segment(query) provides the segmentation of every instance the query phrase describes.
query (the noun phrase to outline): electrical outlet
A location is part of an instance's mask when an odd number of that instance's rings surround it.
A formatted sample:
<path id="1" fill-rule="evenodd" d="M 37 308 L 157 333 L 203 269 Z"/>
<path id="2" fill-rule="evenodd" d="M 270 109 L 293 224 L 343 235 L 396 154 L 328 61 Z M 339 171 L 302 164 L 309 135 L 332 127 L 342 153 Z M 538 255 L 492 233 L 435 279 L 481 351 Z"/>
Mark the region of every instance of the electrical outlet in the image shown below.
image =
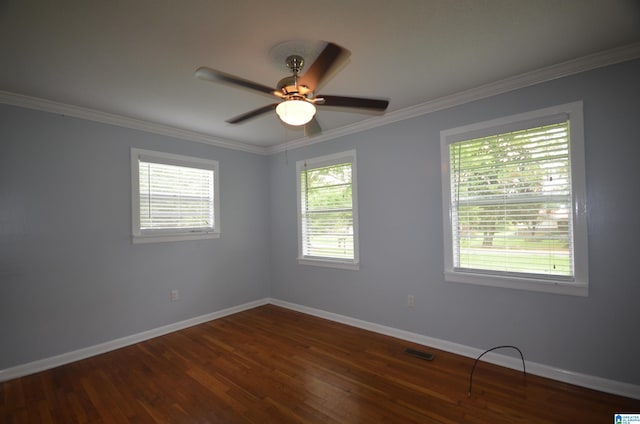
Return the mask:
<path id="1" fill-rule="evenodd" d="M 407 303 L 408 307 L 414 307 L 415 305 L 415 300 L 414 295 L 409 294 L 407 297 Z"/>
<path id="2" fill-rule="evenodd" d="M 177 290 L 172 290 L 170 294 L 170 299 L 173 303 L 174 302 L 179 300 L 179 291 Z"/>

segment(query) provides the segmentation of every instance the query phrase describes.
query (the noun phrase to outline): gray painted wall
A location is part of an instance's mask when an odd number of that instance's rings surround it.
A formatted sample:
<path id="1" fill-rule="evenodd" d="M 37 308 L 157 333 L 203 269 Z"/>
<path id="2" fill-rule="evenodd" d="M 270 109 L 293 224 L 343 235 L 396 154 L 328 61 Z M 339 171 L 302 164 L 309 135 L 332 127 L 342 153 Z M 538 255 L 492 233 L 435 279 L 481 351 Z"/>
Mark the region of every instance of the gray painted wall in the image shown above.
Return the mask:
<path id="1" fill-rule="evenodd" d="M 640 155 L 638 120 L 640 109 L 640 61 L 631 62 L 568 77 L 326 142 L 312 145 L 270 157 L 272 297 L 299 304 L 480 349 L 511 343 L 521 348 L 527 360 L 567 370 L 640 385 L 639 280 L 636 267 L 640 237 L 638 159 Z M 440 142 L 440 130 L 579 100 L 584 102 L 589 237 L 590 297 L 555 295 L 444 282 Z M 299 265 L 297 259 L 295 160 L 356 148 L 357 152 L 361 271 L 349 271 Z M 415 295 L 415 308 L 406 307 L 407 294 Z"/>
<path id="2" fill-rule="evenodd" d="M 520 346 L 528 360 L 555 367 L 640 385 L 640 339 L 637 335 L 640 286 L 634 270 L 640 233 L 637 159 L 640 155 L 637 124 L 640 107 L 640 60 L 558 80 L 269 157 L 234 151 L 47 113 L 0 105 L 0 369 L 46 358 L 270 296 L 274 298 L 481 349 L 505 343 Z M 440 130 L 578 100 L 584 100 L 591 287 L 589 297 L 573 297 L 443 282 Z M 129 150 L 131 146 L 218 160 L 220 164 L 222 236 L 216 240 L 131 245 Z M 361 270 L 352 271 L 297 265 L 295 160 L 356 148 L 358 168 Z M 169 291 L 180 289 L 181 301 L 169 303 Z M 406 307 L 407 294 L 415 295 L 415 308 Z"/>
<path id="3" fill-rule="evenodd" d="M 267 297 L 269 293 L 268 220 L 268 159 L 264 156 L 235 151 L 52 114 L 0 105 L 0 369 L 68 352 Z M 212 240 L 142 244 L 131 244 L 130 150 L 131 146 L 141 148 L 218 160 L 220 168 L 221 238 Z M 171 289 L 179 289 L 181 300 L 169 302 Z"/>

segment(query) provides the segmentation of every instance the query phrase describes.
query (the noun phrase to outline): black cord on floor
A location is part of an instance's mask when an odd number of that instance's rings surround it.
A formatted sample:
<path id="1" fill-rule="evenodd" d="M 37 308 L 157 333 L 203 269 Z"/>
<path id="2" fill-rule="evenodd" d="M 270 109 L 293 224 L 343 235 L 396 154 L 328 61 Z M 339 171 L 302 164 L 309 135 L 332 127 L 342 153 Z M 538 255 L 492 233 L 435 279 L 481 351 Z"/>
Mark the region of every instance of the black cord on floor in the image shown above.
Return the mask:
<path id="1" fill-rule="evenodd" d="M 471 396 L 472 384 L 473 375 L 477 364 L 480 358 L 486 354 L 492 351 L 503 348 L 511 348 L 516 350 L 520 354 L 522 361 L 523 368 L 523 372 L 526 379 L 526 368 L 524 358 L 522 353 L 520 349 L 515 346 L 509 345 L 503 345 L 501 346 L 497 346 L 489 349 L 485 351 L 480 355 L 476 358 L 470 374 L 468 396 L 469 397 Z"/>

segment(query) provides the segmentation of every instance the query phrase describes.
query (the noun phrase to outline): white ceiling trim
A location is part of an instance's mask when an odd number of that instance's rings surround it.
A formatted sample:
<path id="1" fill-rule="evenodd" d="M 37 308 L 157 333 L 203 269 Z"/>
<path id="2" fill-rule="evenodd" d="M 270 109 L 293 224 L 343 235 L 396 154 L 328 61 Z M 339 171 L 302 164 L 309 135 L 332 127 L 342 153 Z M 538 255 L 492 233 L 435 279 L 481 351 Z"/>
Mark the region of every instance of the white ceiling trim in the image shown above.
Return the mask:
<path id="1" fill-rule="evenodd" d="M 243 143 L 219 138 L 169 126 L 87 108 L 47 100 L 4 91 L 0 91 L 0 103 L 73 117 L 147 132 L 171 137 L 179 139 L 197 142 L 225 148 L 260 154 L 267 154 L 266 148 L 250 145 Z"/>
<path id="2" fill-rule="evenodd" d="M 586 71 L 635 59 L 640 58 L 640 42 L 639 42 L 586 56 L 508 78 L 410 107 L 387 113 L 380 117 L 375 117 L 336 129 L 326 131 L 315 137 L 298 139 L 268 148 L 254 146 L 236 141 L 219 138 L 183 129 L 91 109 L 4 91 L 0 91 L 0 103 L 58 114 L 118 126 L 200 143 L 257 154 L 268 155 L 342 137 L 351 134 L 423 115 L 522 88 Z"/>
<path id="3" fill-rule="evenodd" d="M 560 78 L 634 59 L 640 58 L 640 42 L 638 42 L 553 65 L 460 92 L 410 107 L 387 113 L 383 116 L 372 118 L 326 132 L 310 138 L 303 138 L 280 144 L 267 149 L 269 154 L 275 153 L 329 140 L 411 118 L 420 116 L 463 104 Z"/>

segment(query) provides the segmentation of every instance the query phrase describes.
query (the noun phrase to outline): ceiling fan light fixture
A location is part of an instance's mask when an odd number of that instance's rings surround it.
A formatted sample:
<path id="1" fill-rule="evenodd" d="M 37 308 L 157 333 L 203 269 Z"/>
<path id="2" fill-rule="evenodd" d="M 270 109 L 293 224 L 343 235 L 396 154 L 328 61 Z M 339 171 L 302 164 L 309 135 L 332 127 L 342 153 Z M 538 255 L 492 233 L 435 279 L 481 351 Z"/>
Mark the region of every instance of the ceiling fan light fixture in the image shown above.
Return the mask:
<path id="1" fill-rule="evenodd" d="M 316 112 L 316 109 L 314 105 L 308 101 L 296 99 L 284 101 L 277 105 L 276 112 L 282 121 L 293 126 L 300 126 L 305 124 L 312 120 Z"/>

